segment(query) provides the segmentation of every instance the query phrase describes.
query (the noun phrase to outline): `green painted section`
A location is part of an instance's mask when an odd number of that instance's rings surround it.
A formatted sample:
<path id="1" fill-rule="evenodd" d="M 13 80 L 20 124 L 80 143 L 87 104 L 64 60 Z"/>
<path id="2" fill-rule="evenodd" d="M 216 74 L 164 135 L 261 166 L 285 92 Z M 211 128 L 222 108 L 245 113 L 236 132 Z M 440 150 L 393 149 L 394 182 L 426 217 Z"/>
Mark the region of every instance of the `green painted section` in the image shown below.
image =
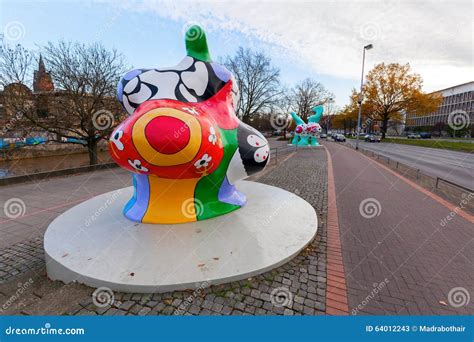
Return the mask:
<path id="1" fill-rule="evenodd" d="M 218 194 L 222 183 L 225 178 L 228 167 L 233 156 L 238 147 L 237 134 L 237 129 L 229 130 L 224 130 L 219 128 L 224 148 L 224 153 L 223 158 L 218 168 L 211 174 L 202 178 L 197 184 L 195 191 L 195 198 L 197 210 L 197 220 L 203 220 L 225 214 L 240 208 L 240 206 L 221 202 L 218 199 Z M 202 210 L 198 208 L 201 205 Z"/>
<path id="2" fill-rule="evenodd" d="M 185 35 L 185 40 L 187 55 L 195 58 L 202 61 L 208 62 L 212 62 L 207 43 L 206 35 L 204 31 L 201 27 L 197 25 L 192 25 L 187 31 Z"/>

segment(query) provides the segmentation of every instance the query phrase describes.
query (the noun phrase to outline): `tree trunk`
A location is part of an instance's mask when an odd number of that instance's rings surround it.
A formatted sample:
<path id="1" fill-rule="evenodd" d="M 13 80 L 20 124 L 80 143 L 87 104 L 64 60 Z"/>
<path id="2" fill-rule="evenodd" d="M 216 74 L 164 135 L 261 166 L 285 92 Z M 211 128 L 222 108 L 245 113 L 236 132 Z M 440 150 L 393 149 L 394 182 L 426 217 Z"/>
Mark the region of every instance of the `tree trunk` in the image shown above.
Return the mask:
<path id="1" fill-rule="evenodd" d="M 383 121 L 382 122 L 382 139 L 385 139 L 386 134 L 388 126 L 388 117 L 384 117 Z"/>
<path id="2" fill-rule="evenodd" d="M 98 163 L 97 152 L 97 141 L 95 140 L 90 140 L 92 141 L 88 141 L 88 145 L 89 163 L 90 165 L 94 165 Z"/>

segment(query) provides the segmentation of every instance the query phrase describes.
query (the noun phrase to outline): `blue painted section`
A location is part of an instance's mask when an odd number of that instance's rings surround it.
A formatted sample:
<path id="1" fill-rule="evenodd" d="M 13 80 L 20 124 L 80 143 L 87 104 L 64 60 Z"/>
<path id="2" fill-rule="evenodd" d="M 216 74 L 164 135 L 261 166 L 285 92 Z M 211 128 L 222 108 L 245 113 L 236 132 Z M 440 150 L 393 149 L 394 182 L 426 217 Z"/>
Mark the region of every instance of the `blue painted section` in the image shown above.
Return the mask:
<path id="1" fill-rule="evenodd" d="M 117 96 L 119 101 L 122 102 L 123 100 L 123 88 L 126 83 L 130 80 L 138 75 L 139 75 L 143 72 L 139 69 L 135 69 L 126 73 L 123 77 L 118 83 L 117 90 Z"/>
<path id="2" fill-rule="evenodd" d="M 225 82 L 229 81 L 231 79 L 231 75 L 230 71 L 226 69 L 226 68 L 219 64 L 214 62 L 212 62 L 211 65 L 215 73 L 218 78 Z"/>
<path id="3" fill-rule="evenodd" d="M 246 196 L 242 193 L 238 191 L 234 185 L 230 184 L 226 176 L 222 183 L 220 188 L 219 190 L 218 197 L 219 201 L 235 205 L 243 206 L 246 202 Z"/>
<path id="4" fill-rule="evenodd" d="M 134 221 L 141 222 L 148 208 L 148 203 L 150 195 L 150 190 L 148 176 L 144 175 L 134 174 L 133 177 L 134 195 L 126 205 L 123 211 L 125 216 L 130 219 Z"/>

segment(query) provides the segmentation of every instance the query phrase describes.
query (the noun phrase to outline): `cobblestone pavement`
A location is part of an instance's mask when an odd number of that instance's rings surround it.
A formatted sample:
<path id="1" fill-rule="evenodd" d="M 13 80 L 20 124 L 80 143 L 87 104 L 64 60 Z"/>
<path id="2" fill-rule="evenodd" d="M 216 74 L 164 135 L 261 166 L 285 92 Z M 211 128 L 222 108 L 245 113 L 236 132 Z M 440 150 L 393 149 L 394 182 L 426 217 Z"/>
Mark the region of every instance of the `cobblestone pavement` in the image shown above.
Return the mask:
<path id="1" fill-rule="evenodd" d="M 137 294 L 113 293 L 113 304 L 100 307 L 94 304 L 92 296 L 93 289 L 89 289 L 84 297 L 76 303 L 71 303 L 70 309 L 60 313 L 75 315 L 169 315 L 177 314 L 188 315 L 266 315 L 270 314 L 291 315 L 316 315 L 325 313 L 326 273 L 326 239 L 327 185 L 326 154 L 323 149 L 316 150 L 301 150 L 268 172 L 264 173 L 257 181 L 267 184 L 277 186 L 297 194 L 309 202 L 317 210 L 319 222 L 318 232 L 314 241 L 296 257 L 285 265 L 259 276 L 244 280 L 227 284 L 207 287 L 202 285 L 195 290 L 158 294 Z M 102 173 L 99 177 L 83 175 L 68 178 L 71 185 L 80 184 L 83 194 L 91 197 L 100 190 L 102 192 L 121 187 L 129 184 L 129 175 L 110 170 L 95 172 Z M 74 199 L 72 203 L 56 209 L 60 213 L 78 202 Z M 39 275 L 43 282 L 58 283 L 49 281 L 44 275 Z M 42 188 L 48 188 L 49 184 L 42 184 Z M 56 179 L 49 181 L 53 183 L 59 181 Z M 58 186 L 61 190 L 66 184 Z M 105 178 L 109 181 L 102 183 Z M 41 246 L 35 248 L 40 251 Z M 112 172 L 113 176 L 106 174 Z M 14 194 L 14 190 L 8 189 Z"/>
<path id="2" fill-rule="evenodd" d="M 474 295 L 474 236 L 472 223 L 458 212 L 452 211 L 431 195 L 423 192 L 396 176 L 380 165 L 349 148 L 327 141 L 326 145 L 332 157 L 344 263 L 348 293 L 349 309 L 352 314 L 404 315 L 474 314 L 474 306 L 468 299 Z"/>
<path id="3" fill-rule="evenodd" d="M 0 250 L 0 285 L 6 282 L 10 279 L 22 273 L 40 266 L 44 265 L 44 260 L 43 239 L 39 237 L 35 239 L 21 243 L 16 244 L 6 249 Z"/>

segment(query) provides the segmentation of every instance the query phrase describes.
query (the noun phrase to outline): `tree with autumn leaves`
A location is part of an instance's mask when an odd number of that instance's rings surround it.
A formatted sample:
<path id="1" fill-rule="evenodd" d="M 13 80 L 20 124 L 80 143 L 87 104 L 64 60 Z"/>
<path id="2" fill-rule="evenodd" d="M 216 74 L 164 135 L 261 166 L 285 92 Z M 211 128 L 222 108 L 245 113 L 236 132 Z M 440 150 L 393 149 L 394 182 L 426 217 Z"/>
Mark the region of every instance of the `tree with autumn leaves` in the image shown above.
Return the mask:
<path id="1" fill-rule="evenodd" d="M 363 88 L 362 117 L 362 125 L 368 126 L 373 124 L 377 121 L 381 123 L 382 138 L 385 138 L 389 123 L 398 123 L 402 121 L 405 113 L 412 112 L 421 115 L 436 111 L 442 100 L 441 94 L 427 94 L 422 91 L 422 87 L 423 81 L 420 75 L 412 72 L 409 64 L 389 63 L 391 64 L 380 63 L 373 68 L 368 74 Z M 339 128 L 348 122 L 353 123 L 357 121 L 357 117 L 360 95 L 354 88 L 350 97 L 350 103 L 344 107 L 336 121 Z"/>

